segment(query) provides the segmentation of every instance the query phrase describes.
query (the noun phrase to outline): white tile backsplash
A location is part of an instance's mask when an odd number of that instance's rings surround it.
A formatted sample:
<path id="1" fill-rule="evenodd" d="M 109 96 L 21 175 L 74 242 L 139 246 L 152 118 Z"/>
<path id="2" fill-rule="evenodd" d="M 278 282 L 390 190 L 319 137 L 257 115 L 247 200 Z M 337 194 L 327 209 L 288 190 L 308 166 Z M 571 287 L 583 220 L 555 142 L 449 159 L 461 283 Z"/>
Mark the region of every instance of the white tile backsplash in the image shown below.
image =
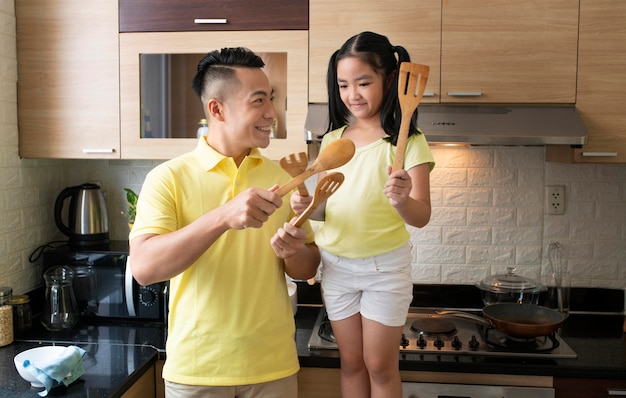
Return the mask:
<path id="1" fill-rule="evenodd" d="M 413 245 L 413 280 L 417 283 L 449 283 L 472 284 L 493 273 L 503 273 L 509 265 L 517 267 L 520 274 L 537 279 L 547 272 L 547 246 L 552 241 L 562 242 L 564 263 L 573 272 L 572 285 L 577 286 L 626 288 L 626 165 L 561 164 L 544 162 L 545 149 L 541 147 L 466 147 L 452 148 L 432 147 L 437 164 L 431 175 L 432 219 L 424 229 L 409 228 Z M 121 212 L 126 206 L 124 186 L 139 192 L 146 173 L 160 161 L 138 160 L 101 161 L 19 159 L 18 151 L 16 83 L 15 17 L 13 0 L 0 0 L 0 285 L 12 286 L 16 293 L 25 292 L 41 284 L 41 260 L 31 263 L 28 258 L 39 245 L 65 237 L 57 231 L 52 214 L 55 198 L 64 187 L 87 182 L 98 182 L 106 193 L 112 239 L 127 239 L 128 226 Z M 565 215 L 544 215 L 544 197 L 546 185 L 565 185 Z"/>

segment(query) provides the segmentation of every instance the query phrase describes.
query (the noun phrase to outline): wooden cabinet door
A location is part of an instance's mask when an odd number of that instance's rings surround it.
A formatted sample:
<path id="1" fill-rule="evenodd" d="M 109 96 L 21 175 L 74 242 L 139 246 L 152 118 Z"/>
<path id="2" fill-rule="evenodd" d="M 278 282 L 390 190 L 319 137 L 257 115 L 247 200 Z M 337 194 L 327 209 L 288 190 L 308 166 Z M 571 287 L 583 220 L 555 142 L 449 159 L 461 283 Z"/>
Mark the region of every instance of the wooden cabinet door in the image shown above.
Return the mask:
<path id="1" fill-rule="evenodd" d="M 555 398 L 606 398 L 616 396 L 622 396 L 626 395 L 626 381 L 622 380 L 594 379 L 586 379 L 554 378 Z"/>
<path id="2" fill-rule="evenodd" d="M 578 82 L 577 102 L 576 106 L 589 132 L 588 143 L 579 149 L 572 150 L 568 148 L 547 148 L 547 159 L 588 163 L 626 163 L 626 66 L 626 2 L 607 0 L 581 0 Z"/>
<path id="3" fill-rule="evenodd" d="M 442 3 L 441 90 L 441 103 L 574 103 L 576 92 L 576 74 L 579 0 L 528 0 L 524 1 L 496 0 L 469 1 L 465 0 L 447 0 Z"/>
<path id="4" fill-rule="evenodd" d="M 390 0 L 340 1 L 328 0 L 310 0 L 309 27 L 310 42 L 309 57 L 309 103 L 327 103 L 326 77 L 329 59 L 333 52 L 340 48 L 343 43 L 352 36 L 363 31 L 372 31 L 387 36 L 393 45 L 400 45 L 406 48 L 411 56 L 412 62 L 428 65 L 430 69 L 429 78 L 423 102 L 438 102 L 439 84 L 439 76 L 441 13 L 441 0 L 404 0 L 398 1 Z"/>
<path id="5" fill-rule="evenodd" d="M 307 110 L 306 87 L 308 57 L 307 53 L 308 31 L 223 31 L 218 32 L 171 32 L 149 33 L 120 33 L 120 69 L 121 135 L 122 159 L 168 159 L 193 149 L 197 143 L 197 138 L 164 138 L 170 135 L 158 135 L 162 138 L 144 138 L 142 134 L 141 122 L 143 115 L 140 93 L 140 54 L 196 54 L 198 62 L 207 52 L 224 47 L 248 47 L 259 55 L 271 53 L 277 55 L 271 60 L 284 59 L 277 67 L 266 62 L 266 69 L 281 69 L 283 73 L 278 73 L 279 78 L 270 77 L 270 82 L 286 89 L 278 90 L 275 85 L 275 98 L 274 102 L 278 115 L 278 122 L 281 135 L 271 141 L 269 147 L 261 150 L 263 154 L 275 160 L 291 153 L 307 151 L 303 129 Z M 176 83 L 191 93 L 191 78 L 185 78 Z M 202 110 L 200 102 L 195 97 L 193 105 Z"/>
<path id="6" fill-rule="evenodd" d="M 15 3 L 17 28 L 19 156 L 30 158 L 101 158 L 114 159 L 120 157 L 119 120 L 119 67 L 118 44 L 118 12 L 117 1 L 86 2 L 79 0 L 46 1 L 38 0 L 20 0 Z"/>
<path id="7" fill-rule="evenodd" d="M 314 368 L 302 367 L 298 374 L 298 398 L 341 398 L 340 371 L 339 369 L 329 368 Z"/>
<path id="8" fill-rule="evenodd" d="M 226 30 L 304 30 L 308 29 L 308 0 L 266 0 L 262 1 L 254 0 L 180 0 L 176 1 L 154 0 L 120 0 L 120 32 L 146 32 Z"/>

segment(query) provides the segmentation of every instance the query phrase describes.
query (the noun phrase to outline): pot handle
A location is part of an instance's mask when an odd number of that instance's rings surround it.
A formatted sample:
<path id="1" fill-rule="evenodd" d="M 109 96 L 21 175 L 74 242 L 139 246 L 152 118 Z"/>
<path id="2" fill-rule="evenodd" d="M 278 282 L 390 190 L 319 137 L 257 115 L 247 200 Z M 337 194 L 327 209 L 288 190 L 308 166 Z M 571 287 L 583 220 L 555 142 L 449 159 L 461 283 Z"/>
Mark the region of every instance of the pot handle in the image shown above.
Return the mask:
<path id="1" fill-rule="evenodd" d="M 466 319 L 476 323 L 481 324 L 489 328 L 493 328 L 494 326 L 492 322 L 482 317 L 464 312 L 460 311 L 448 310 L 450 311 L 437 311 L 437 314 L 449 316 L 457 318 Z"/>

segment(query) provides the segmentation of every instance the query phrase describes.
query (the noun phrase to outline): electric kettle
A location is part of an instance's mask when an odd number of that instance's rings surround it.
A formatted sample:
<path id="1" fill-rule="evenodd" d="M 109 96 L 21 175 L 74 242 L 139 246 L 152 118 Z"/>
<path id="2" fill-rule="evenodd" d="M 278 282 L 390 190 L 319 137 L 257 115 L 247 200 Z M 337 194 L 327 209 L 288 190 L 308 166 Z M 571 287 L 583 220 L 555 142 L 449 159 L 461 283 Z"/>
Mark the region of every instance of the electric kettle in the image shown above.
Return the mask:
<path id="1" fill-rule="evenodd" d="M 76 246 L 87 246 L 108 244 L 110 241 L 109 237 L 108 216 L 105 199 L 102 191 L 98 184 L 86 183 L 81 185 L 64 188 L 56 199 L 54 216 L 56 224 L 60 231 L 69 237 L 69 244 Z M 69 198 L 69 206 L 66 213 L 63 211 L 65 203 Z"/>

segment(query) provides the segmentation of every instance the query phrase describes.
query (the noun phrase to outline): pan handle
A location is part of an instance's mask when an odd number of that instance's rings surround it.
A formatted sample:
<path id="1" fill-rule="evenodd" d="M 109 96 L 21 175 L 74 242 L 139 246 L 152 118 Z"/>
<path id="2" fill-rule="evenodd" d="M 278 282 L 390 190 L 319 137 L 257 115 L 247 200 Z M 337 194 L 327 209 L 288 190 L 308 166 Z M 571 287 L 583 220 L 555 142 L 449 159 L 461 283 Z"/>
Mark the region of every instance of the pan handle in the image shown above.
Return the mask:
<path id="1" fill-rule="evenodd" d="M 458 311 L 448 310 L 450 311 L 437 311 L 437 314 L 449 316 L 457 318 L 466 319 L 485 326 L 489 328 L 493 328 L 494 326 L 492 322 L 482 317 L 464 312 Z"/>

